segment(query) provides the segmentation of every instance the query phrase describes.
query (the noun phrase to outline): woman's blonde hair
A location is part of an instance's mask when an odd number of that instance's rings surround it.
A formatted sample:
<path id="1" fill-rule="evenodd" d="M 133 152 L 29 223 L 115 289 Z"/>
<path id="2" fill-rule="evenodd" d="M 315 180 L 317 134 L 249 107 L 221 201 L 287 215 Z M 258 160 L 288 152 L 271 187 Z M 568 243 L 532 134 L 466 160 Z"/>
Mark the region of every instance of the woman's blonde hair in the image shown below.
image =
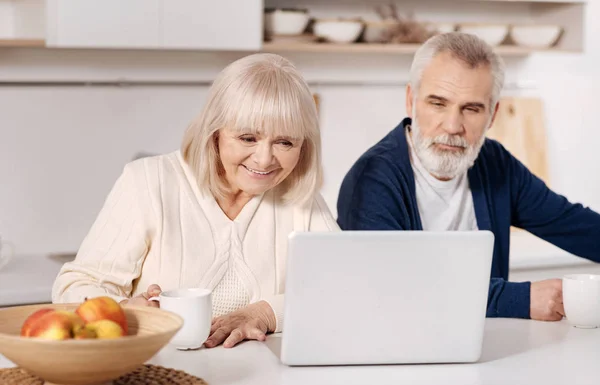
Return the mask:
<path id="1" fill-rule="evenodd" d="M 210 193 L 216 198 L 224 198 L 228 192 L 228 187 L 224 177 L 224 170 L 220 160 L 217 145 L 217 136 L 220 129 L 224 128 L 273 136 L 285 136 L 304 140 L 298 163 L 294 169 L 278 188 L 284 201 L 301 204 L 311 199 L 321 188 L 323 176 L 321 161 L 321 146 L 318 116 L 315 102 L 308 86 L 299 72 L 291 62 L 281 56 L 273 54 L 253 54 L 240 59 L 230 64 L 217 76 L 210 89 L 207 102 L 199 115 L 190 125 L 184 134 L 181 151 L 183 157 L 193 172 L 202 193 Z"/>

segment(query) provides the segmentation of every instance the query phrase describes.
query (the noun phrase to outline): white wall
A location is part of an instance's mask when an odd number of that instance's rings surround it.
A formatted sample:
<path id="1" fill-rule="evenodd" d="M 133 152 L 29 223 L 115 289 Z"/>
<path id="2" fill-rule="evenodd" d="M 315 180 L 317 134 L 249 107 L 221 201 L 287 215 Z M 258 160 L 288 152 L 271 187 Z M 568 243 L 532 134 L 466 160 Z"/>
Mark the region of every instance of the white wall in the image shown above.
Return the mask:
<path id="1" fill-rule="evenodd" d="M 124 165 L 138 152 L 165 152 L 177 149 L 182 133 L 190 119 L 197 113 L 206 96 L 206 87 L 0 87 L 0 103 L 2 107 L 0 151 L 0 234 L 16 244 L 20 253 L 68 252 L 75 250 L 88 229 L 110 188 Z M 320 87 L 319 92 L 322 98 L 323 147 L 326 177 L 323 194 L 334 211 L 340 179 L 360 154 L 395 125 L 402 114 L 403 90 L 398 87 Z"/>
<path id="2" fill-rule="evenodd" d="M 5 86 L 0 86 L 0 234 L 15 243 L 19 254 L 75 251 L 89 227 L 123 165 L 139 151 L 164 152 L 176 149 L 185 126 L 198 112 L 206 96 L 206 86 L 105 87 L 101 86 Z M 409 61 L 406 57 L 375 57 L 332 55 L 310 56 L 295 54 L 290 56 L 299 66 L 321 97 L 321 112 L 326 178 L 323 193 L 334 214 L 339 183 L 353 161 L 399 122 L 404 115 L 404 87 L 392 83 L 405 80 Z M 600 50 L 589 42 L 584 55 L 535 55 L 530 59 L 509 59 L 509 82 L 517 80 L 534 81 L 538 89 L 521 91 L 542 96 L 546 104 L 552 186 L 567 196 L 600 210 L 600 174 L 591 171 L 600 160 L 597 144 L 600 137 L 596 115 L 596 102 L 600 79 L 593 71 L 600 66 Z M 112 80 L 119 79 L 197 81 L 210 80 L 219 69 L 240 55 L 234 54 L 70 51 L 22 50 L 0 50 L 0 80 Z M 587 36 L 595 36 L 600 30 L 592 23 L 593 15 L 600 15 L 600 5 L 591 3 Z M 347 85 L 318 85 L 320 81 L 338 80 Z"/>

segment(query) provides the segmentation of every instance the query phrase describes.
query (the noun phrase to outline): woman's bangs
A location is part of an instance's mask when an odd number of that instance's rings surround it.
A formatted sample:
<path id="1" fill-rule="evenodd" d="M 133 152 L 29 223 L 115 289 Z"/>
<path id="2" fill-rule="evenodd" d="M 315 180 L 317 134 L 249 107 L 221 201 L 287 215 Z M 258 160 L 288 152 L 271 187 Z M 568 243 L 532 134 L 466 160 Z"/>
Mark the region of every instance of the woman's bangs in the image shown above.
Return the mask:
<path id="1" fill-rule="evenodd" d="M 235 103 L 229 106 L 235 110 L 230 114 L 233 118 L 228 127 L 243 132 L 249 132 L 274 137 L 286 137 L 299 140 L 306 138 L 311 131 L 308 126 L 314 123 L 308 114 L 304 113 L 306 108 L 302 104 L 302 98 L 299 92 L 290 87 L 280 84 L 275 84 L 274 78 L 269 82 L 259 82 L 253 87 L 240 94 Z"/>

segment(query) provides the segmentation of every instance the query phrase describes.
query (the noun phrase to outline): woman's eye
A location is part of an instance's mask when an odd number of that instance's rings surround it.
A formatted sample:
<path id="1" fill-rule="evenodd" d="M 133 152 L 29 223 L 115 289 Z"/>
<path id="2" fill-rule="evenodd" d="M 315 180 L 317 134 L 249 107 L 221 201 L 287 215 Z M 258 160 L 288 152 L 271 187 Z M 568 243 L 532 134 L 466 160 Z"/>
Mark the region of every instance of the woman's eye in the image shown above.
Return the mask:
<path id="1" fill-rule="evenodd" d="M 254 143 L 256 140 L 256 138 L 251 136 L 242 136 L 238 138 L 243 142 L 248 143 Z"/>
<path id="2" fill-rule="evenodd" d="M 293 143 L 283 140 L 285 141 L 280 141 L 279 144 L 284 146 L 287 147 L 292 147 L 293 145 Z"/>

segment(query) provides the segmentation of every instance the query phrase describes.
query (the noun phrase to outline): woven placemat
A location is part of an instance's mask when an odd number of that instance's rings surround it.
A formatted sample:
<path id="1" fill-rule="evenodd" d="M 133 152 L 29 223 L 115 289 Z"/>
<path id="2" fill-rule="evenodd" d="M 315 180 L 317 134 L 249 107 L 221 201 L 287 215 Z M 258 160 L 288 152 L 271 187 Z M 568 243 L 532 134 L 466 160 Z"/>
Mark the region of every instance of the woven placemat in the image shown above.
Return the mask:
<path id="1" fill-rule="evenodd" d="M 113 385 L 208 385 L 203 379 L 193 376 L 182 371 L 155 365 L 146 364 L 131 372 L 120 377 L 113 381 Z M 28 373 L 19 367 L 7 369 L 0 369 L 0 385 L 43 385 L 45 381 Z"/>

